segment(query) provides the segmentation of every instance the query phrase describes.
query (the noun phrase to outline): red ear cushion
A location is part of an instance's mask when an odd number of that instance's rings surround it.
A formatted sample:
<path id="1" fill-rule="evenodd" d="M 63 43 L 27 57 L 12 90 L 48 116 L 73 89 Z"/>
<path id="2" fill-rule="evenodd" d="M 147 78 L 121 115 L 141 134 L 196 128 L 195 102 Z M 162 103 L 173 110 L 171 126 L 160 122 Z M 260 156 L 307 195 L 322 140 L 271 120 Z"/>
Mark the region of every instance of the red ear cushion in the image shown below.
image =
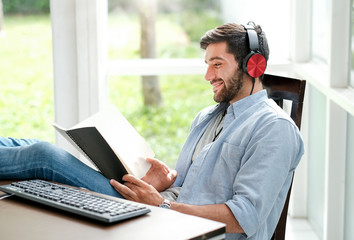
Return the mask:
<path id="1" fill-rule="evenodd" d="M 247 63 L 247 71 L 250 76 L 254 78 L 260 77 L 265 71 L 267 64 L 267 63 L 263 55 L 259 54 L 254 54 L 254 55 L 250 57 Z"/>

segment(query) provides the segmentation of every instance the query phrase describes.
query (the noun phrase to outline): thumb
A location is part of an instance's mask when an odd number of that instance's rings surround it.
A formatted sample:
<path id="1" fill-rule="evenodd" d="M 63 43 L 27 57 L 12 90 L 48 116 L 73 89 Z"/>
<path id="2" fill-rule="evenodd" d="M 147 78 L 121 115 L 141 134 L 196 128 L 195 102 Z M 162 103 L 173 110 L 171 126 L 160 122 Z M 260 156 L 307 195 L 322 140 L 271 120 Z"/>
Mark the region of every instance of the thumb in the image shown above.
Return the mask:
<path id="1" fill-rule="evenodd" d="M 146 161 L 152 165 L 158 164 L 160 161 L 158 159 L 154 158 L 146 158 Z"/>

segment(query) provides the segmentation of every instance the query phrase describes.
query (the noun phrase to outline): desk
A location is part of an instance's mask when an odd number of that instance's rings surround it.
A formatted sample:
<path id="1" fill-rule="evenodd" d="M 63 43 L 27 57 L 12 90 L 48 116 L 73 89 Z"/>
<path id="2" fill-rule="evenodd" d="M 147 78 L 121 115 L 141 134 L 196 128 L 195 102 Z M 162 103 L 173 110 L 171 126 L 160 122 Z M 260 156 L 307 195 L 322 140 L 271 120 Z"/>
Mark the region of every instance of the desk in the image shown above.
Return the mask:
<path id="1" fill-rule="evenodd" d="M 62 240 L 82 240 L 98 239 L 107 240 L 113 239 L 116 240 L 155 239 L 159 240 L 172 239 L 223 239 L 225 231 L 225 224 L 206 219 L 184 214 L 171 210 L 150 206 L 151 212 L 144 216 L 113 224 L 102 224 L 92 220 L 58 210 L 23 199 L 14 196 L 0 200 L 0 239 L 13 240 L 21 239 L 25 240 L 29 239 Z M 9 184 L 11 181 L 0 181 L 0 185 Z"/>

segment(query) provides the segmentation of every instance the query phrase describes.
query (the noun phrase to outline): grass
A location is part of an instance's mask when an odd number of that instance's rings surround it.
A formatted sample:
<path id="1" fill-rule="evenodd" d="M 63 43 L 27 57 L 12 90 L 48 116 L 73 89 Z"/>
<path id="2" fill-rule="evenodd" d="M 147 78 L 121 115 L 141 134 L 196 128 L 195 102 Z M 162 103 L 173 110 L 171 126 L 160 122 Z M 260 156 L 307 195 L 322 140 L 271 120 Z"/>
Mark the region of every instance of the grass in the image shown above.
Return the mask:
<path id="1" fill-rule="evenodd" d="M 0 36 L 0 79 L 1 83 L 0 94 L 0 136 L 25 137 L 31 137 L 38 138 L 53 142 L 54 138 L 54 133 L 50 124 L 54 121 L 53 98 L 52 50 L 51 47 L 51 34 L 49 16 L 28 16 L 24 17 L 20 16 L 5 16 L 4 23 L 5 32 Z"/>
<path id="2" fill-rule="evenodd" d="M 21 138 L 39 138 L 53 143 L 55 134 L 51 124 L 54 120 L 51 32 L 49 16 L 5 16 L 4 26 L 6 33 L 0 37 L 0 78 L 1 82 L 0 95 L 0 135 Z M 147 107 L 143 105 L 140 77 L 109 77 L 110 101 L 115 104 L 131 123 L 149 143 L 156 153 L 156 157 L 166 162 L 170 167 L 174 167 L 180 150 L 187 136 L 191 122 L 198 111 L 208 105 L 213 104 L 211 87 L 203 80 L 203 76 L 161 76 L 159 80 L 164 104 L 160 107 Z M 122 57 L 133 58 L 138 58 L 137 36 L 128 32 L 137 27 L 136 21 L 112 17 L 109 23 L 110 49 L 109 54 L 110 58 Z M 190 42 L 179 25 L 170 22 L 168 18 L 163 18 L 158 25 L 160 29 L 170 29 L 168 36 L 178 33 L 183 37 L 167 38 L 169 44 L 163 42 L 162 30 L 158 30 L 159 57 L 201 57 L 201 52 L 196 43 Z M 124 41 L 131 44 L 124 45 Z"/>

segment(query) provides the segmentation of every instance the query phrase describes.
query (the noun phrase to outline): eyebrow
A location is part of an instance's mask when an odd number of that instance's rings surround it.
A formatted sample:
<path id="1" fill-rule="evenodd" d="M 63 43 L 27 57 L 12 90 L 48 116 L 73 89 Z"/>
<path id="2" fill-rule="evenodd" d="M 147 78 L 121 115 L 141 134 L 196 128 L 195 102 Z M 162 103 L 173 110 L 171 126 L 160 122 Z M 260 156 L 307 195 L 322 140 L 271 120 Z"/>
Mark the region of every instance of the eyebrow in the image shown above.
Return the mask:
<path id="1" fill-rule="evenodd" d="M 225 60 L 223 58 L 219 57 L 213 57 L 211 58 L 207 61 L 206 59 L 205 62 L 206 64 L 209 60 L 209 62 L 216 60 Z"/>

